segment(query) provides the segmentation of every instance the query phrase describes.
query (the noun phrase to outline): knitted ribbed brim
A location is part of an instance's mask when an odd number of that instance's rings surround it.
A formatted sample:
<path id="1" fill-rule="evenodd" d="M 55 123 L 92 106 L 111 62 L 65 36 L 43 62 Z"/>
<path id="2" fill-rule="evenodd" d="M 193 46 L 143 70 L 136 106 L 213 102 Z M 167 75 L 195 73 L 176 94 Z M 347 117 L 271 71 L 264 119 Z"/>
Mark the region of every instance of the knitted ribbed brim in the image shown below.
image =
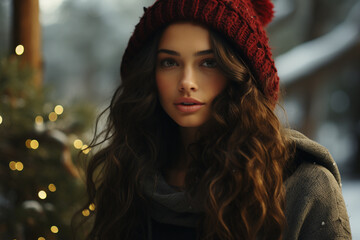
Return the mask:
<path id="1" fill-rule="evenodd" d="M 154 34 L 159 29 L 173 22 L 180 21 L 189 21 L 199 23 L 215 30 L 221 33 L 234 44 L 247 64 L 255 78 L 259 82 L 258 86 L 263 86 L 262 92 L 264 92 L 269 99 L 275 102 L 277 101 L 279 88 L 279 80 L 270 49 L 268 43 L 268 38 L 263 27 L 270 22 L 273 16 L 273 4 L 268 0 L 236 0 L 232 1 L 228 0 L 158 0 L 150 7 L 144 10 L 144 14 L 136 26 L 123 56 L 121 67 L 121 73 L 122 77 L 126 76 L 127 66 L 132 57 L 136 55 Z"/>

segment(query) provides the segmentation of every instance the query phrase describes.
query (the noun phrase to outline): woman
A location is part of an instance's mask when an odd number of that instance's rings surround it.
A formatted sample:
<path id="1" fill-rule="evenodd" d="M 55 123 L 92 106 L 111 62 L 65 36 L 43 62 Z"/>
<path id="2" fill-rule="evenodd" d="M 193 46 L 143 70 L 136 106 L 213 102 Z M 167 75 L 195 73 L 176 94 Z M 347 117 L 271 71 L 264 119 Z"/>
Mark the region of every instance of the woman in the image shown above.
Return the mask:
<path id="1" fill-rule="evenodd" d="M 109 117 L 103 141 L 93 143 L 93 147 L 106 141 L 107 145 L 93 156 L 87 169 L 87 184 L 90 203 L 94 202 L 96 206 L 94 221 L 88 239 L 324 239 L 351 239 L 348 218 L 340 188 L 340 176 L 335 163 L 325 148 L 294 131 L 282 129 L 274 112 L 279 90 L 279 81 L 269 48 L 266 34 L 263 28 L 272 18 L 272 5 L 269 1 L 185 0 L 157 0 L 144 14 L 135 30 L 123 57 L 121 68 L 122 83 L 115 93 L 109 108 Z M 99 140 L 100 133 L 93 142 Z"/>

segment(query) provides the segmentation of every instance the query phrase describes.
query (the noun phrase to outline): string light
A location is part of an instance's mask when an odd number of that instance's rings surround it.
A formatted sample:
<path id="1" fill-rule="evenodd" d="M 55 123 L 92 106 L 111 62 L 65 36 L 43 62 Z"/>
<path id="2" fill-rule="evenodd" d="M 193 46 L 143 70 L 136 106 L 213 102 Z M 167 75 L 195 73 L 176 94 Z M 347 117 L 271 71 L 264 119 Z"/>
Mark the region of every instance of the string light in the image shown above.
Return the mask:
<path id="1" fill-rule="evenodd" d="M 76 149 L 81 149 L 83 147 L 83 143 L 80 139 L 76 139 L 73 144 Z"/>
<path id="2" fill-rule="evenodd" d="M 82 215 L 86 217 L 90 215 L 90 211 L 88 209 L 84 209 L 82 212 Z"/>
<path id="3" fill-rule="evenodd" d="M 35 150 L 39 148 L 39 142 L 37 140 L 33 139 L 34 140 L 30 139 L 27 139 L 25 142 L 25 146 L 30 149 L 34 149 Z"/>
<path id="4" fill-rule="evenodd" d="M 39 237 L 38 240 L 47 240 L 43 237 Z"/>
<path id="5" fill-rule="evenodd" d="M 36 149 L 39 147 L 39 142 L 36 140 L 31 140 L 30 143 L 30 148 L 35 150 Z"/>
<path id="6" fill-rule="evenodd" d="M 3 120 L 2 116 L 0 114 L 0 126 L 2 124 Z"/>
<path id="7" fill-rule="evenodd" d="M 9 168 L 14 171 L 17 170 L 16 167 L 16 162 L 15 161 L 11 161 L 9 164 Z"/>
<path id="8" fill-rule="evenodd" d="M 42 116 L 38 116 L 35 118 L 35 122 L 38 126 L 39 125 L 43 124 L 43 120 L 44 121 Z"/>
<path id="9" fill-rule="evenodd" d="M 24 168 L 24 166 L 22 162 L 18 162 L 12 161 L 9 163 L 9 168 L 13 171 L 22 171 Z"/>
<path id="10" fill-rule="evenodd" d="M 30 149 L 31 149 L 31 145 L 30 144 L 32 140 L 31 139 L 27 139 L 25 142 L 26 147 Z"/>
<path id="11" fill-rule="evenodd" d="M 57 120 L 58 116 L 55 112 L 51 112 L 48 116 L 49 120 L 53 122 Z"/>
<path id="12" fill-rule="evenodd" d="M 87 146 L 89 145 L 83 145 L 81 149 L 84 154 L 88 154 L 90 151 L 92 149 Z"/>
<path id="13" fill-rule="evenodd" d="M 96 210 L 95 209 L 95 205 L 96 204 L 92 203 L 89 205 L 89 209 L 92 211 Z"/>
<path id="14" fill-rule="evenodd" d="M 20 56 L 21 55 L 24 53 L 24 46 L 22 45 L 18 45 L 15 49 L 15 53 Z"/>
<path id="15" fill-rule="evenodd" d="M 48 185 L 48 187 L 49 191 L 54 192 L 56 191 L 56 186 L 55 185 L 51 183 L 51 184 Z"/>
<path id="16" fill-rule="evenodd" d="M 22 162 L 16 162 L 15 165 L 16 170 L 21 171 L 23 170 L 24 166 Z"/>
<path id="17" fill-rule="evenodd" d="M 46 200 L 47 195 L 45 191 L 43 190 L 42 190 L 38 192 L 38 196 L 39 198 L 44 200 L 45 198 Z"/>
<path id="18" fill-rule="evenodd" d="M 60 232 L 59 231 L 58 227 L 56 226 L 51 226 L 51 229 L 50 227 L 51 232 L 56 233 Z"/>
<path id="19" fill-rule="evenodd" d="M 57 115 L 61 115 L 62 114 L 64 110 L 63 106 L 59 105 L 57 105 L 56 107 L 55 105 L 54 111 Z"/>

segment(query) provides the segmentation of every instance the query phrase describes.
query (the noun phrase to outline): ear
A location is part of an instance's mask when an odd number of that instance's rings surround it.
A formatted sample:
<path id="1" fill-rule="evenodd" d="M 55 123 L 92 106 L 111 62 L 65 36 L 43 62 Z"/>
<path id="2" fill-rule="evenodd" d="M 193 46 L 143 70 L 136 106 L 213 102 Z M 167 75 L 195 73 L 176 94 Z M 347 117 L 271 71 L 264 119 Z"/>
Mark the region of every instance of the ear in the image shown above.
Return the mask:
<path id="1" fill-rule="evenodd" d="M 274 13 L 273 9 L 274 7 L 273 3 L 269 0 L 251 0 L 251 2 L 258 17 L 263 26 L 265 26 L 269 23 L 270 23 L 273 17 L 274 17 Z"/>

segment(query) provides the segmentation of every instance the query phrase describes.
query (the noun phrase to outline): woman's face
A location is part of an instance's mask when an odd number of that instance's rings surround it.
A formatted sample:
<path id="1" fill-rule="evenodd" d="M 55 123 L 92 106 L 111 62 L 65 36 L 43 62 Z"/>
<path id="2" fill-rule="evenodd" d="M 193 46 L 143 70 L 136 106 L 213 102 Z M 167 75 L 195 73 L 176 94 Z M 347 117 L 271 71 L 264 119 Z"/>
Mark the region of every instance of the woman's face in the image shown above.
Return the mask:
<path id="1" fill-rule="evenodd" d="M 201 26 L 190 23 L 175 23 L 166 28 L 160 40 L 157 54 L 156 73 L 156 81 L 159 94 L 159 99 L 162 106 L 166 113 L 179 125 L 183 127 L 199 127 L 209 120 L 211 116 L 211 106 L 212 102 L 217 95 L 223 91 L 227 84 L 227 80 L 223 75 L 217 65 L 210 41 L 210 34 L 208 30 Z"/>

